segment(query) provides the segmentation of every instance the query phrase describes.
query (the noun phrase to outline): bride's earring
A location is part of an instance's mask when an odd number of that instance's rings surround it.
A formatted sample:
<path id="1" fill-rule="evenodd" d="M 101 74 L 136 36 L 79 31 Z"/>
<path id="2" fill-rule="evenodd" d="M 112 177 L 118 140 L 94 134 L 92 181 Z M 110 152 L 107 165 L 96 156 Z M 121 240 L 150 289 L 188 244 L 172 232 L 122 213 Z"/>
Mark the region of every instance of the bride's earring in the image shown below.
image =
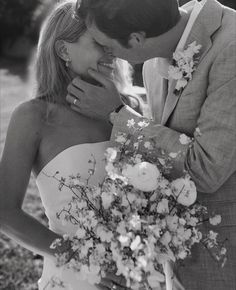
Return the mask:
<path id="1" fill-rule="evenodd" d="M 69 57 L 66 61 L 65 65 L 67 66 L 65 67 L 69 67 L 71 60 Z"/>

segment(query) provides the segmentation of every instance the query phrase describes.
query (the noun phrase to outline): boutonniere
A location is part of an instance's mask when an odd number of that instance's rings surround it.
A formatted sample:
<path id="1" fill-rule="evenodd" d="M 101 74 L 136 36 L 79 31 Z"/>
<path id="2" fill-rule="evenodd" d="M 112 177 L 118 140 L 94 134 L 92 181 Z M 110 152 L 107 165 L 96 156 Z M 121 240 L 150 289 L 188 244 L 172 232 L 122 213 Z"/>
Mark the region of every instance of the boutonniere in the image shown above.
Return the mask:
<path id="1" fill-rule="evenodd" d="M 199 59 L 196 58 L 202 46 L 203 45 L 197 45 L 195 40 L 193 43 L 189 44 L 186 50 L 182 50 L 176 51 L 173 55 L 173 64 L 169 66 L 168 75 L 169 73 L 169 78 L 172 79 L 177 80 L 176 86 L 174 92 L 177 95 L 181 93 L 186 86 L 188 82 L 188 81 L 192 79 L 192 75 L 195 69 Z"/>

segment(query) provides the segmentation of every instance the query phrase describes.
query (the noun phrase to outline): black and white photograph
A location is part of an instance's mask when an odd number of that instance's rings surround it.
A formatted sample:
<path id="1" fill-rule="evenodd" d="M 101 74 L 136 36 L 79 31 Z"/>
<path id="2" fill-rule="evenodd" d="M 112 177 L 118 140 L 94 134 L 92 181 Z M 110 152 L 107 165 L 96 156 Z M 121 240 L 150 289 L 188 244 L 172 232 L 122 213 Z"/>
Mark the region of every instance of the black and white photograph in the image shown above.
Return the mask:
<path id="1" fill-rule="evenodd" d="M 236 0 L 0 0 L 0 290 L 236 290 Z"/>

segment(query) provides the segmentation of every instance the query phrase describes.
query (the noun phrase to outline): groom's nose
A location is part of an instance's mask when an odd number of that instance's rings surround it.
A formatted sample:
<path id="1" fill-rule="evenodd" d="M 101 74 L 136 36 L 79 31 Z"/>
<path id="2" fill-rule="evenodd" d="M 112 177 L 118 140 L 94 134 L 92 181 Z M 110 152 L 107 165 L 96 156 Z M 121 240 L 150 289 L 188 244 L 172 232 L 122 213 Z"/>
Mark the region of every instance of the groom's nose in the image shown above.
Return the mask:
<path id="1" fill-rule="evenodd" d="M 108 47 L 104 46 L 106 47 L 103 48 L 105 53 L 109 56 L 113 57 L 114 58 L 112 51 L 112 49 Z"/>

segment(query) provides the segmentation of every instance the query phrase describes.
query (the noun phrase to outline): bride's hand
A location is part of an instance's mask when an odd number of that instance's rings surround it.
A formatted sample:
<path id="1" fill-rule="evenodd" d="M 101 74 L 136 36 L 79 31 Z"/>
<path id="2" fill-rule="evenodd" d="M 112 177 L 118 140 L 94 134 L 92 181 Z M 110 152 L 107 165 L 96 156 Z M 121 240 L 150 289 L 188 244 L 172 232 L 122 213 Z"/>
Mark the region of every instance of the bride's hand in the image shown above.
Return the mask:
<path id="1" fill-rule="evenodd" d="M 96 119 L 109 120 L 109 114 L 119 107 L 123 104 L 119 93 L 113 81 L 107 78 L 100 72 L 90 69 L 89 72 L 90 74 L 101 86 L 94 85 L 84 81 L 77 77 L 71 83 L 68 87 L 68 94 L 66 98 L 67 102 L 69 102 L 74 110 L 85 116 Z"/>

